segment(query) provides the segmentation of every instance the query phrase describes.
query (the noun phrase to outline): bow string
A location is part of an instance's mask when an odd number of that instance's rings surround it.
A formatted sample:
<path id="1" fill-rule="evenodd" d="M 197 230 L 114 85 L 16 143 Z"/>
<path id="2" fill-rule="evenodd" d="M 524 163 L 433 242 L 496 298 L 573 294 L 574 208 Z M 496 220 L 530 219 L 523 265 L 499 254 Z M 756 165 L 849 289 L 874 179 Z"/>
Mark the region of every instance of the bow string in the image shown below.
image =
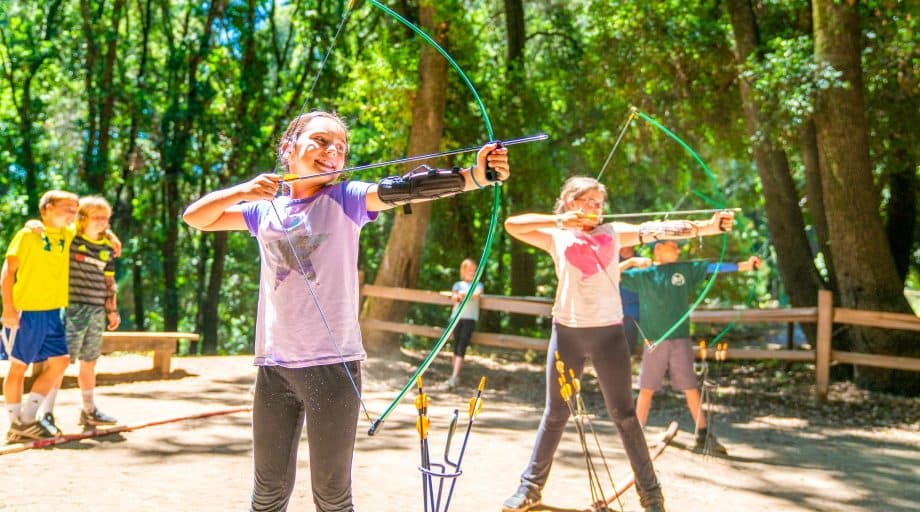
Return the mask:
<path id="1" fill-rule="evenodd" d="M 715 190 L 715 199 L 692 188 L 692 192 L 719 211 L 725 210 L 725 203 L 723 195 L 714 174 L 696 151 L 686 142 L 658 121 L 633 106 L 616 140 L 613 148 L 605 161 L 597 177 L 598 181 L 606 169 L 632 121 L 637 118 L 648 123 L 666 135 L 681 146 L 688 153 L 704 172 Z M 720 267 L 724 261 L 726 253 L 728 238 L 727 233 L 722 233 L 719 257 L 709 278 L 696 299 L 681 317 L 675 322 L 657 339 L 653 342 L 646 339 L 645 343 L 652 349 L 666 339 L 687 320 L 693 312 L 703 301 L 712 287 L 718 275 Z"/>
<path id="2" fill-rule="evenodd" d="M 372 421 L 369 412 L 358 387 L 357 382 L 346 362 L 340 346 L 329 324 L 327 315 L 321 304 L 317 293 L 309 278 L 303 261 L 298 253 L 288 228 L 286 228 L 282 217 L 274 201 L 269 202 L 281 229 L 298 269 L 326 331 L 329 340 L 335 349 L 345 372 L 359 402 L 362 411 L 367 420 Z M 355 5 L 355 0 L 349 0 L 335 31 L 331 42 L 322 59 L 298 113 L 297 118 L 304 114 L 307 104 L 312 97 L 315 88 L 349 16 Z M 282 164 L 286 155 L 279 155 L 275 162 L 274 173 L 279 172 L 279 168 Z M 291 134 L 291 140 L 286 141 L 290 149 L 293 145 L 295 134 Z M 281 188 L 279 183 L 279 193 Z"/>
<path id="3" fill-rule="evenodd" d="M 284 229 L 285 237 L 294 254 L 298 267 L 322 320 L 330 341 L 334 346 L 337 352 L 366 418 L 370 423 L 367 435 L 374 435 L 382 424 L 408 392 L 413 384 L 429 367 L 437 353 L 442 349 L 459 320 L 460 314 L 473 294 L 469 294 L 461 301 L 435 345 L 397 395 L 377 419 L 372 420 L 354 378 L 349 369 L 322 307 L 317 294 L 305 271 L 303 264 L 296 252 L 288 231 Z M 489 140 L 494 140 L 493 128 L 485 106 L 471 81 L 454 59 L 430 36 L 408 20 L 377 0 L 368 0 L 372 5 L 409 28 L 440 53 L 458 74 L 473 96 L 479 108 Z M 481 280 L 493 243 L 501 200 L 501 190 L 498 182 L 492 184 L 493 193 L 492 208 L 486 241 L 471 286 L 474 290 Z M 331 54 L 348 17 L 356 5 L 356 0 L 349 0 L 329 47 L 322 60 L 298 115 L 302 115 L 323 70 Z M 276 216 L 283 227 L 280 214 L 272 201 L 270 203 Z M 281 162 L 279 157 L 275 171 Z"/>

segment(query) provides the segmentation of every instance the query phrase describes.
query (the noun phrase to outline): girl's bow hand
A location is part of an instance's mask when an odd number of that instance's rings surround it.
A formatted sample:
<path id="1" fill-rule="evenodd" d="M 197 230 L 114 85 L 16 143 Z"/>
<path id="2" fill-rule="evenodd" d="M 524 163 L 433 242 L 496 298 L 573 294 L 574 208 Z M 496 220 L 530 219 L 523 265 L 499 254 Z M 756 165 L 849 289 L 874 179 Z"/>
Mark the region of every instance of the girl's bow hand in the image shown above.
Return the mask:
<path id="1" fill-rule="evenodd" d="M 477 180 L 484 183 L 496 180 L 489 180 L 486 173 L 487 169 L 494 171 L 497 181 L 504 181 L 510 177 L 510 170 L 507 149 L 498 142 L 492 142 L 483 146 L 479 151 L 477 155 L 477 163 L 473 171 Z"/>
<path id="2" fill-rule="evenodd" d="M 732 230 L 733 226 L 734 212 L 730 211 L 721 211 L 713 215 L 711 222 L 717 227 L 720 232 L 727 232 Z"/>

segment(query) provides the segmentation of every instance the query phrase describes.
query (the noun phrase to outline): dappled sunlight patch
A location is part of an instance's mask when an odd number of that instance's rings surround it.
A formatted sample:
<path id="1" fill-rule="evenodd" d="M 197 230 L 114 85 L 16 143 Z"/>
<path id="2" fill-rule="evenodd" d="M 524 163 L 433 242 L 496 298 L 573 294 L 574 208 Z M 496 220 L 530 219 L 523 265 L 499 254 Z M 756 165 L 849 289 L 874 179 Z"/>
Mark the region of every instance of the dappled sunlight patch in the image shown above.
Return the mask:
<path id="1" fill-rule="evenodd" d="M 755 418 L 756 421 L 775 427 L 779 428 L 800 429 L 808 426 L 808 421 L 802 418 L 788 417 L 782 417 L 770 415 L 766 416 L 760 416 Z"/>

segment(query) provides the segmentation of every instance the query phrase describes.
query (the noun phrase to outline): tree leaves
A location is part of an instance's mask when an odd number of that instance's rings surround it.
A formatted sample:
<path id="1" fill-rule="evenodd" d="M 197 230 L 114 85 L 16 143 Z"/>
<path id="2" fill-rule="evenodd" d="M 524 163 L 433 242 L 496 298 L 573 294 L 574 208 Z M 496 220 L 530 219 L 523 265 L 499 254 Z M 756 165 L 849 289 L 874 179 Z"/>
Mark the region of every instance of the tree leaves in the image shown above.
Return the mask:
<path id="1" fill-rule="evenodd" d="M 178 128 L 190 122 L 188 153 L 178 161 L 177 193 L 183 204 L 212 189 L 274 168 L 276 138 L 306 98 L 308 109 L 338 110 L 351 125 L 352 164 L 405 155 L 415 75 L 420 43 L 371 8 L 360 7 L 354 13 L 310 99 L 306 90 L 342 13 L 342 2 L 256 0 L 221 2 L 210 46 L 201 46 L 211 4 L 181 0 L 129 1 L 117 32 L 112 31 L 112 4 L 93 12 L 97 45 L 115 37 L 117 56 L 112 86 L 116 91 L 104 194 L 117 206 L 117 226 L 130 248 L 118 273 L 127 308 L 131 303 L 134 268 L 142 273 L 150 328 L 159 328 L 166 291 L 157 251 L 165 239 L 163 176 L 175 146 L 166 143 Z M 574 0 L 569 2 L 529 2 L 524 5 L 526 40 L 522 69 L 507 66 L 505 25 L 494 1 L 437 2 L 440 16 L 451 23 L 451 53 L 468 72 L 489 107 L 499 139 L 545 130 L 553 141 L 517 147 L 511 153 L 514 176 L 505 187 L 516 192 L 503 214 L 550 210 L 564 178 L 576 174 L 595 176 L 632 104 L 651 114 L 688 141 L 716 171 L 729 201 L 752 213 L 751 227 L 733 238 L 728 254 L 750 254 L 766 242 L 758 179 L 753 170 L 736 83 L 740 73 L 753 78 L 760 101 L 772 115 L 772 134 L 793 146 L 795 129 L 810 112 L 815 88 L 839 79 L 833 70 L 815 68 L 804 0 L 759 3 L 757 13 L 767 51 L 757 66 L 734 67 L 729 26 L 719 2 Z M 85 54 L 79 2 L 23 0 L 4 4 L 0 19 L 0 238 L 6 242 L 27 217 L 34 216 L 37 194 L 53 186 L 87 192 L 78 172 L 87 165 L 88 120 Z M 879 187 L 885 188 L 889 171 L 917 159 L 916 129 L 918 118 L 916 18 L 906 14 L 904 2 L 872 1 L 862 7 L 865 85 L 873 133 L 871 141 Z M 693 206 L 694 169 L 684 152 L 648 127 L 638 123 L 629 129 L 606 178 L 613 212 Z M 438 203 L 426 243 L 420 286 L 437 290 L 449 285 L 460 258 L 482 244 L 488 212 L 487 198 L 469 194 Z M 246 235 L 230 237 L 221 310 L 221 341 L 241 348 L 253 325 L 254 298 L 251 283 L 258 271 L 257 255 Z M 196 275 L 200 258 L 211 258 L 207 237 L 179 227 L 177 247 L 182 329 L 195 329 L 197 286 L 208 277 Z M 461 146 L 482 142 L 481 120 L 460 83 L 450 76 L 444 145 Z M 500 234 L 486 278 L 489 293 L 509 293 L 510 240 Z M 387 218 L 364 229 L 361 267 L 372 279 L 390 225 Z M 536 256 L 535 288 L 550 295 L 554 285 L 550 262 Z M 750 284 L 741 279 L 737 285 L 726 285 L 725 299 L 744 296 Z M 201 59 L 195 81 L 188 75 L 192 58 Z M 198 103 L 185 104 L 194 86 Z M 417 10 L 413 1 L 403 3 L 407 13 Z M 436 313 L 417 313 L 424 323 Z"/>

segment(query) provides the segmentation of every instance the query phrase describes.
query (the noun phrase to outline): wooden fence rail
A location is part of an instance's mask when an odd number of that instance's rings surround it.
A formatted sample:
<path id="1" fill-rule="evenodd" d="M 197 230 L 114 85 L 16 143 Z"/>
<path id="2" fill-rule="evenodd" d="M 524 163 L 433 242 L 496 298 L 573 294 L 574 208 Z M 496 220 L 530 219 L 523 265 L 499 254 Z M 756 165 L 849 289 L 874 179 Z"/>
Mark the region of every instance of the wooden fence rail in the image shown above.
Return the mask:
<path id="1" fill-rule="evenodd" d="M 769 309 L 723 310 L 695 310 L 690 317 L 692 322 L 713 324 L 744 323 L 817 323 L 816 348 L 812 350 L 733 349 L 728 352 L 728 359 L 744 360 L 768 359 L 790 361 L 814 362 L 816 374 L 816 395 L 819 400 L 826 400 L 829 384 L 830 367 L 834 362 L 912 371 L 920 371 L 920 358 L 912 358 L 836 351 L 832 349 L 833 323 L 893 329 L 920 331 L 920 319 L 913 315 L 839 308 L 833 308 L 832 292 L 821 290 L 819 294 L 817 307 Z M 483 295 L 480 302 L 480 309 L 547 317 L 551 316 L 552 299 Z M 449 296 L 441 292 L 364 284 L 361 288 L 361 296 L 435 305 L 449 306 L 453 304 Z M 470 340 L 475 344 L 504 348 L 546 351 L 548 339 L 477 331 Z M 436 338 L 444 331 L 442 327 L 429 326 L 371 319 L 363 319 L 361 328 Z"/>

